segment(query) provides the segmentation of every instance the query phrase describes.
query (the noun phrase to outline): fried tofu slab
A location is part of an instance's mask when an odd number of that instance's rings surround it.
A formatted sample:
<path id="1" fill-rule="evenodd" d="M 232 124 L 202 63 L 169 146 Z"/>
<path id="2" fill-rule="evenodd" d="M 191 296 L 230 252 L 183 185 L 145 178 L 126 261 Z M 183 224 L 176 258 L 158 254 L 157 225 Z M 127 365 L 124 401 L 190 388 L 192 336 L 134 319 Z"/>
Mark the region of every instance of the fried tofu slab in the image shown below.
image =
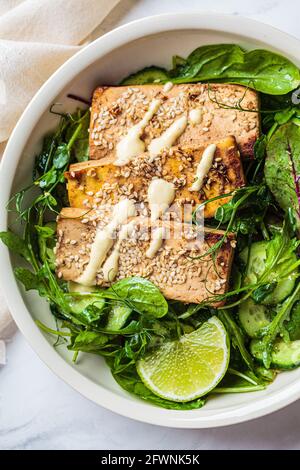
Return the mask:
<path id="1" fill-rule="evenodd" d="M 233 235 L 229 235 L 219 250 L 214 260 L 211 254 L 206 254 L 208 248 L 220 240 L 223 235 L 222 231 L 204 229 L 203 238 L 193 224 L 178 224 L 173 222 L 157 220 L 153 225 L 147 218 L 138 217 L 133 219 L 136 228 L 129 238 L 121 240 L 119 249 L 120 253 L 118 271 L 115 281 L 132 276 L 141 276 L 148 279 L 156 285 L 167 298 L 190 303 L 199 303 L 226 292 L 233 255 Z M 87 214 L 85 210 L 76 208 L 64 208 L 58 219 L 58 240 L 56 250 L 57 277 L 70 281 L 75 281 L 83 272 L 89 262 L 91 247 L 99 226 L 105 226 L 105 216 L 93 210 Z M 151 242 L 154 232 L 157 227 L 162 227 L 168 235 L 163 241 L 162 245 L 152 258 L 147 258 L 146 254 Z M 97 285 L 104 287 L 110 285 L 104 279 L 101 267 L 97 272 L 96 281 Z M 213 302 L 214 306 L 219 306 L 223 303 L 218 299 Z"/>
<path id="2" fill-rule="evenodd" d="M 182 214 L 185 207 L 189 205 L 191 210 L 197 205 L 217 196 L 227 194 L 244 185 L 245 181 L 239 151 L 234 137 L 229 136 L 216 144 L 214 160 L 201 191 L 190 191 L 189 189 L 194 181 L 197 167 L 202 158 L 205 146 L 201 145 L 197 148 L 183 148 L 176 146 L 152 159 L 146 153 L 137 157 L 127 165 L 122 167 L 115 166 L 112 157 L 94 161 L 90 161 L 71 165 L 69 170 L 66 174 L 69 200 L 71 207 L 88 209 L 108 202 L 116 203 L 123 197 L 133 198 L 140 203 L 147 203 L 147 190 L 150 182 L 153 178 L 158 177 L 174 183 L 176 190 L 175 200 L 172 208 L 178 214 Z M 225 197 L 209 203 L 204 207 L 204 216 L 208 218 L 213 217 L 217 208 L 229 201 L 229 197 Z"/>
<path id="3" fill-rule="evenodd" d="M 126 134 L 131 127 L 141 121 L 147 111 L 152 100 L 161 99 L 161 105 L 144 130 L 142 138 L 147 148 L 152 139 L 159 137 L 176 119 L 184 114 L 189 115 L 191 110 L 197 110 L 197 120 L 191 120 L 177 142 L 179 146 L 197 150 L 206 144 L 221 140 L 230 135 L 235 135 L 242 157 L 253 157 L 254 144 L 259 136 L 260 126 L 258 110 L 259 106 L 258 94 L 254 91 L 242 86 L 229 84 L 185 84 L 175 85 L 170 89 L 157 84 L 117 87 L 98 87 L 94 93 L 92 103 L 90 129 L 90 158 L 94 160 L 110 157 L 114 160 L 116 156 L 116 147 L 121 138 Z"/>

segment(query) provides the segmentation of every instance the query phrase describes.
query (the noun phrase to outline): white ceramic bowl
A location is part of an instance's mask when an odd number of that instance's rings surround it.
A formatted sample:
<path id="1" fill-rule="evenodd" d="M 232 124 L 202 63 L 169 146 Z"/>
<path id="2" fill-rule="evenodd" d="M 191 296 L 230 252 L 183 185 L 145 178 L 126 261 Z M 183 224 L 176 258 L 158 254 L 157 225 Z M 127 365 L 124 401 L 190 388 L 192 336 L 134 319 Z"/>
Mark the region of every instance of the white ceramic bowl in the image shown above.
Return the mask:
<path id="1" fill-rule="evenodd" d="M 76 105 L 65 97 L 68 92 L 89 97 L 96 86 L 102 84 L 113 84 L 126 75 L 147 65 L 169 66 L 173 54 L 185 56 L 199 45 L 214 43 L 237 43 L 248 48 L 262 47 L 280 52 L 300 65 L 300 41 L 269 26 L 242 17 L 211 14 L 168 14 L 138 20 L 112 31 L 88 46 L 64 64 L 44 85 L 32 100 L 20 119 L 7 145 L 1 169 L 0 220 L 1 231 L 15 220 L 8 221 L 5 206 L 11 194 L 25 185 L 30 180 L 34 154 L 40 147 L 42 135 L 57 124 L 57 118 L 48 112 L 50 105 L 55 102 L 63 103 L 62 109 L 72 110 Z M 53 348 L 53 338 L 42 333 L 34 323 L 36 317 L 51 326 L 53 322 L 46 303 L 34 293 L 25 293 L 16 282 L 13 272 L 15 260 L 1 243 L 0 252 L 0 281 L 10 310 L 19 328 L 40 357 L 56 374 L 82 394 L 100 405 L 125 416 L 150 423 L 167 426 L 187 428 L 205 428 L 233 424 L 261 416 L 285 406 L 300 397 L 300 369 L 280 374 L 273 384 L 264 391 L 248 394 L 235 394 L 211 397 L 203 409 L 189 411 L 177 411 L 161 409 L 139 400 L 123 391 L 113 380 L 103 360 L 95 356 L 82 354 L 78 365 L 73 365 L 69 354 L 65 347 Z"/>

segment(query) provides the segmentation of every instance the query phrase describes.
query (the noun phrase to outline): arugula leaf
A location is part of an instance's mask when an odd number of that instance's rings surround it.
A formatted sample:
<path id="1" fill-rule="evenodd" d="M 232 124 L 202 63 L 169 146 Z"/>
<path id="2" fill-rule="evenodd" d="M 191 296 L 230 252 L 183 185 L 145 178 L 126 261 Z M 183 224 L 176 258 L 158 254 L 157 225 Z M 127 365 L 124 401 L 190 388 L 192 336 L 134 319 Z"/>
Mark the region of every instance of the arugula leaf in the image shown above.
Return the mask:
<path id="1" fill-rule="evenodd" d="M 36 225 L 35 228 L 41 238 L 48 239 L 54 236 L 55 234 L 55 229 L 48 225 L 42 226 Z"/>
<path id="2" fill-rule="evenodd" d="M 254 158 L 259 161 L 264 159 L 265 155 L 266 149 L 267 140 L 265 135 L 263 134 L 257 139 L 254 145 Z"/>
<path id="3" fill-rule="evenodd" d="M 294 304 L 294 305 L 291 311 L 289 320 L 287 320 L 284 324 L 285 329 L 288 331 L 290 340 L 292 341 L 296 340 L 300 340 L 300 301 L 299 301 Z"/>
<path id="4" fill-rule="evenodd" d="M 48 169 L 48 165 L 51 158 L 51 153 L 52 153 L 55 141 L 55 135 L 54 133 L 50 133 L 44 137 L 41 152 L 35 158 L 35 162 L 33 174 L 33 179 L 37 179 L 39 175 L 41 175 L 47 173 Z"/>
<path id="5" fill-rule="evenodd" d="M 274 291 L 277 286 L 278 283 L 276 282 L 271 282 L 261 286 L 254 290 L 251 296 L 254 301 L 259 304 L 260 303 L 264 300 L 265 300 L 268 295 Z"/>
<path id="6" fill-rule="evenodd" d="M 68 204 L 67 199 L 64 174 L 70 164 L 78 157 L 78 159 L 85 159 L 82 153 L 82 146 L 84 141 L 86 153 L 88 138 L 88 130 L 89 110 L 85 111 L 80 110 L 72 114 L 60 114 L 61 118 L 58 128 L 54 134 L 48 136 L 44 139 L 42 151 L 36 158 L 34 172 L 33 172 L 35 180 L 31 185 L 17 193 L 13 197 L 9 202 L 9 207 L 13 207 L 22 219 L 28 222 L 31 211 L 34 208 L 36 212 L 42 214 L 48 210 L 57 214 L 61 207 Z M 33 202 L 23 210 L 24 199 L 28 192 Z M 36 187 L 42 190 L 40 194 L 36 197 Z"/>
<path id="7" fill-rule="evenodd" d="M 51 187 L 56 181 L 57 179 L 57 172 L 55 168 L 53 168 L 50 170 L 45 174 L 43 176 L 38 182 L 39 187 L 42 189 Z"/>
<path id="8" fill-rule="evenodd" d="M 15 268 L 14 272 L 16 277 L 24 286 L 26 290 L 37 290 L 40 296 L 47 297 L 48 293 L 44 283 L 43 280 L 42 276 L 37 274 L 32 273 L 29 269 L 18 267 L 20 268 Z"/>
<path id="9" fill-rule="evenodd" d="M 76 135 L 76 138 L 73 144 L 72 149 L 72 154 L 77 162 L 81 162 L 89 160 L 89 135 L 90 115 L 87 111 L 80 120 L 80 128 Z M 70 135 L 72 130 L 70 129 Z"/>
<path id="10" fill-rule="evenodd" d="M 287 318 L 295 301 L 299 299 L 300 287 L 300 282 L 296 287 L 291 295 L 283 302 L 282 306 L 278 309 L 277 313 L 273 319 L 270 324 L 262 329 L 262 338 L 260 341 L 260 346 L 263 364 L 268 370 L 272 362 L 272 355 L 273 345 L 275 340 L 281 329 L 284 322 Z"/>
<path id="11" fill-rule="evenodd" d="M 229 368 L 226 374 L 218 386 L 214 389 L 212 393 L 222 394 L 223 393 L 244 393 L 262 390 L 265 389 L 265 384 L 263 384 L 261 378 L 259 381 L 253 373 L 249 372 L 248 373 L 242 372 Z"/>
<path id="12" fill-rule="evenodd" d="M 13 232 L 9 230 L 5 232 L 0 232 L 0 238 L 3 243 L 9 248 L 9 250 L 21 256 L 26 260 L 29 262 L 31 261 L 30 251 L 29 251 L 28 247 L 23 238 L 22 238 Z"/>
<path id="13" fill-rule="evenodd" d="M 231 338 L 231 342 L 234 348 L 238 349 L 244 362 L 251 371 L 255 373 L 255 368 L 253 360 L 245 344 L 245 338 L 240 327 L 238 326 L 233 317 L 228 311 L 224 310 L 219 310 L 218 315 L 220 319 L 229 333 Z"/>
<path id="14" fill-rule="evenodd" d="M 123 300 L 128 306 L 142 315 L 147 315 L 158 318 L 162 317 L 168 313 L 168 303 L 157 287 L 146 279 L 139 277 L 129 277 L 131 278 L 126 278 L 119 281 L 105 291 L 104 295 L 105 297 L 109 296 L 114 299 L 119 300 Z"/>

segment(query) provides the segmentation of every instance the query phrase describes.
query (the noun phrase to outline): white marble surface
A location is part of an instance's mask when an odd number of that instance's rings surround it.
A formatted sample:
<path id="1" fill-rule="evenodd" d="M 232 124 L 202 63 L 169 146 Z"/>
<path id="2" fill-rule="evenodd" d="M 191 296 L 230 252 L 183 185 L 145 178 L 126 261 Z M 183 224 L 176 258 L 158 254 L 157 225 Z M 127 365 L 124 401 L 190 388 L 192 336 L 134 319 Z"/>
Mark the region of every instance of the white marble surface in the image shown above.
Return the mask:
<path id="1" fill-rule="evenodd" d="M 139 423 L 116 415 L 101 408 L 85 399 L 55 376 L 39 359 L 26 343 L 21 334 L 17 333 L 8 347 L 8 364 L 0 369 L 0 449 L 185 449 L 300 449 L 300 401 L 270 416 L 232 427 L 207 430 L 180 430 L 163 428 Z M 299 23 L 300 3 L 293 0 L 253 0 L 249 2 L 238 0 L 187 0 L 124 0 L 122 11 L 107 19 L 103 29 L 108 30 L 117 24 L 121 24 L 145 16 L 166 12 L 197 11 L 210 9 L 215 11 L 247 16 L 269 23 L 300 38 Z"/>

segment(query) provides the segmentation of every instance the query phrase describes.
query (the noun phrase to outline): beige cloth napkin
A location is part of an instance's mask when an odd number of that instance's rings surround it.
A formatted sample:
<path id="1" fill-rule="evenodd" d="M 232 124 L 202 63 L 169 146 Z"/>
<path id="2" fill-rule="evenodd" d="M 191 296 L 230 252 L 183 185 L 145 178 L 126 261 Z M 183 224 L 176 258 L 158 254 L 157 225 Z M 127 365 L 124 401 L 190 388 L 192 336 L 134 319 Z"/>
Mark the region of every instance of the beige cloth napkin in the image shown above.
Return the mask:
<path id="1" fill-rule="evenodd" d="M 82 44 L 87 41 L 90 34 L 94 31 L 120 0 L 0 0 L 0 144 L 7 140 L 16 122 L 27 104 L 35 93 L 51 74 L 66 60 L 79 50 Z M 10 337 L 13 331 L 13 323 L 3 300 L 0 295 L 0 365 L 5 363 L 5 346 L 4 341 Z"/>

